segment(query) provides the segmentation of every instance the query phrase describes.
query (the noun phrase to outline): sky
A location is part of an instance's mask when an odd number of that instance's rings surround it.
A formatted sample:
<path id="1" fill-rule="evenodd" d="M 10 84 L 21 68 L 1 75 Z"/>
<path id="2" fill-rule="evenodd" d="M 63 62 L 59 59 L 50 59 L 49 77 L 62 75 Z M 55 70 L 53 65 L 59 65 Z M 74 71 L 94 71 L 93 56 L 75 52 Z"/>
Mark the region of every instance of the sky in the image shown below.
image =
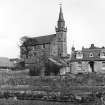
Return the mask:
<path id="1" fill-rule="evenodd" d="M 20 41 L 21 37 L 26 36 L 31 37 L 55 34 L 55 27 L 57 24 L 58 17 L 59 13 L 59 3 L 62 2 L 62 6 L 64 17 L 68 31 L 67 34 L 67 43 L 68 53 L 72 52 L 71 51 L 71 48 L 74 44 L 74 47 L 78 50 L 79 50 L 83 47 L 81 46 L 88 47 L 93 43 L 97 46 L 100 47 L 105 46 L 105 0 L 55 0 L 0 0 L 0 50 L 0 57 L 3 57 L 16 58 L 20 56 L 20 50 L 19 45 L 20 47 Z"/>

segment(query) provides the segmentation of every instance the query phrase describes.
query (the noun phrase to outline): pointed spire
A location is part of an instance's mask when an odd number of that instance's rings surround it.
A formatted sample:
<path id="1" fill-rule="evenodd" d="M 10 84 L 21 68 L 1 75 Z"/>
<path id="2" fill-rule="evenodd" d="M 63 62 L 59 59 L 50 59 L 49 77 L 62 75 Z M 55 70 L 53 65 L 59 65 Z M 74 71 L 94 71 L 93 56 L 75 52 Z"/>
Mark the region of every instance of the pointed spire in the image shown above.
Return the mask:
<path id="1" fill-rule="evenodd" d="M 60 9 L 59 16 L 57 24 L 56 32 L 57 30 L 57 32 L 64 31 L 66 32 L 67 30 L 66 26 L 65 28 L 65 23 L 62 10 L 62 4 L 60 2 Z"/>
<path id="2" fill-rule="evenodd" d="M 62 9 L 62 4 L 60 4 L 60 8 L 59 19 L 58 21 L 64 21 Z"/>

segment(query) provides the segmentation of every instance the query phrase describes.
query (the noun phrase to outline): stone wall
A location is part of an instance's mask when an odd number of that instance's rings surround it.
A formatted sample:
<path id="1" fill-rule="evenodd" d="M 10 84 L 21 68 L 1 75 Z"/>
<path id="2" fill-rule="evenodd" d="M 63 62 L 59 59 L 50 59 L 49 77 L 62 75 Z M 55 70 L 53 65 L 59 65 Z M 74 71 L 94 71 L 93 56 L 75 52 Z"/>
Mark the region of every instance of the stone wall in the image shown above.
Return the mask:
<path id="1" fill-rule="evenodd" d="M 56 35 L 57 42 L 58 50 L 58 56 L 63 56 L 63 57 L 67 56 L 67 43 L 66 32 L 64 32 L 60 31 L 62 32 L 57 32 Z"/>
<path id="2" fill-rule="evenodd" d="M 50 45 L 50 55 L 53 56 L 51 55 L 55 56 L 58 56 L 58 49 L 56 36 L 52 41 Z"/>
<path id="3" fill-rule="evenodd" d="M 27 52 L 28 54 L 27 53 L 28 57 L 29 58 L 30 58 L 34 57 L 39 54 L 39 53 L 44 52 L 48 55 L 50 55 L 50 46 L 51 48 L 50 44 L 43 44 L 45 45 L 41 45 L 29 46 L 29 51 Z M 25 49 L 26 51 L 25 47 L 21 47 L 20 52 L 20 54 L 21 58 L 26 59 L 27 59 L 26 54 L 26 53 Z"/>
<path id="4" fill-rule="evenodd" d="M 90 61 L 84 61 L 80 62 L 72 62 L 71 65 L 71 73 L 77 74 L 78 73 L 83 73 L 92 72 L 89 62 Z M 94 61 L 94 72 L 100 73 L 98 72 L 102 73 L 105 73 L 105 62 L 101 61 Z"/>
<path id="5" fill-rule="evenodd" d="M 84 73 L 91 72 L 89 69 L 89 65 L 87 61 L 86 62 L 84 61 L 82 62 L 72 62 L 71 65 L 71 73 L 77 74 L 78 73 Z"/>

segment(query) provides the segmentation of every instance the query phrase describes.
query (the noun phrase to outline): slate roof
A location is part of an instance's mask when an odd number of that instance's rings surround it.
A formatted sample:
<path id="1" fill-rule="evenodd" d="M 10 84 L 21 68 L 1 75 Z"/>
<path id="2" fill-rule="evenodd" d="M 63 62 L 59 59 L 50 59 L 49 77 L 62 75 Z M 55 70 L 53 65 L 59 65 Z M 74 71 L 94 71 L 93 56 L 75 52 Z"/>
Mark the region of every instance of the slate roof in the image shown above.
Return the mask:
<path id="1" fill-rule="evenodd" d="M 29 46 L 39 45 L 47 43 L 50 43 L 52 40 L 56 35 L 57 34 L 53 34 L 49 35 L 37 37 L 28 38 L 23 44 L 22 46 L 26 45 Z"/>
<path id="2" fill-rule="evenodd" d="M 105 53 L 105 49 L 103 46 L 102 48 L 96 47 L 92 47 L 94 48 L 91 47 L 89 48 L 84 48 L 80 51 L 83 55 L 83 58 L 82 59 L 78 59 L 77 60 L 76 55 L 79 51 L 74 51 L 72 54 L 71 58 L 71 62 L 74 61 L 105 61 L 105 58 L 100 58 L 100 54 L 103 50 Z M 90 53 L 94 54 L 93 55 L 93 57 L 90 57 Z"/>
<path id="3" fill-rule="evenodd" d="M 68 66 L 66 61 L 64 59 L 57 57 L 49 57 L 48 60 L 55 64 L 59 66 L 66 67 Z"/>

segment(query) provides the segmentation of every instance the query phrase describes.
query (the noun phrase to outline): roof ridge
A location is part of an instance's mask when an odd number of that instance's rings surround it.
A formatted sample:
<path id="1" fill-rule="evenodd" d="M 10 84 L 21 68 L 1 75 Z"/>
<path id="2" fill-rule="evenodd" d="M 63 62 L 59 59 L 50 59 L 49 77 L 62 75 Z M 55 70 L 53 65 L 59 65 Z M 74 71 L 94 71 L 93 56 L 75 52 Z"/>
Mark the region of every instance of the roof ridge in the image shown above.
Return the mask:
<path id="1" fill-rule="evenodd" d="M 45 35 L 33 37 L 29 37 L 31 38 L 34 38 L 45 37 L 56 35 L 57 34 L 48 34 L 50 35 Z"/>
<path id="2" fill-rule="evenodd" d="M 32 37 L 28 39 L 25 43 L 28 43 L 26 44 L 30 46 L 31 45 L 36 45 L 41 44 L 50 43 L 56 35 L 57 34 L 53 34 L 49 35 L 36 37 Z"/>

